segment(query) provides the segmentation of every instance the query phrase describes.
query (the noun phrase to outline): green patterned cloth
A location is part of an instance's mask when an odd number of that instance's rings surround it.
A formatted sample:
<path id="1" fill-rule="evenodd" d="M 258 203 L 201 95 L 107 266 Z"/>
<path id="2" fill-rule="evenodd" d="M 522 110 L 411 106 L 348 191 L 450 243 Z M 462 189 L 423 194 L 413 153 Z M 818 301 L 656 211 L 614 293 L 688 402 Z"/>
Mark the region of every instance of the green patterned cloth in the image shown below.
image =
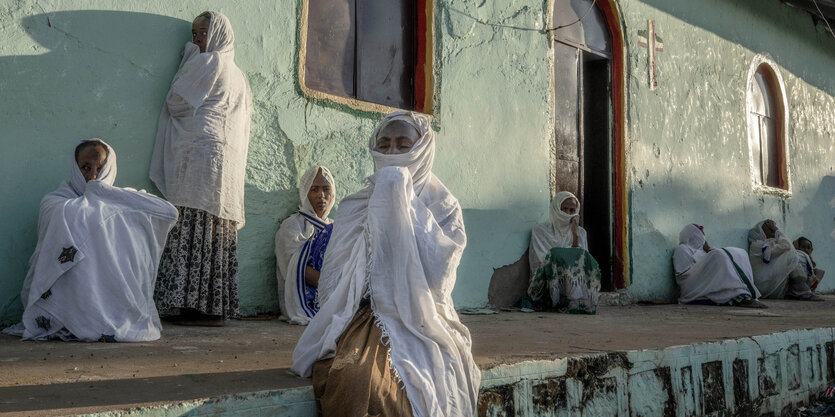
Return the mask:
<path id="1" fill-rule="evenodd" d="M 601 274 L 598 264 L 589 252 L 581 248 L 562 248 L 556 247 L 551 249 L 540 268 L 536 271 L 528 289 L 528 294 L 536 310 L 567 312 L 573 314 L 595 314 L 598 301 L 601 282 Z"/>

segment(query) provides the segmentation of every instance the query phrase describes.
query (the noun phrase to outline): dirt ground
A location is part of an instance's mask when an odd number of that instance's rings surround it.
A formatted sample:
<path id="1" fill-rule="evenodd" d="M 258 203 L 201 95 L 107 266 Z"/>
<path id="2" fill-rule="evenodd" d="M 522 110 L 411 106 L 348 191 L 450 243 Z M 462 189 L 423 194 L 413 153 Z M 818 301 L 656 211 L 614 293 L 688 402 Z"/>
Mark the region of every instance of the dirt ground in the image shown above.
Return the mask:
<path id="1" fill-rule="evenodd" d="M 298 378 L 288 372 L 294 345 L 304 329 L 272 319 L 235 320 L 224 328 L 195 328 L 165 324 L 162 338 L 156 342 L 125 344 L 43 342 L 21 341 L 15 337 L 0 335 L 0 415 L 59 415 L 117 409 L 164 402 L 182 401 L 239 392 L 249 392 L 307 385 L 310 381 Z M 472 333 L 474 357 L 482 370 L 501 364 L 536 359 L 549 359 L 599 352 L 647 349 L 736 338 L 802 328 L 835 327 L 835 295 L 825 295 L 826 302 L 809 302 L 766 300 L 769 309 L 760 310 L 726 307 L 664 305 L 600 306 L 597 316 L 584 316 L 549 313 L 502 312 L 490 315 L 461 315 Z"/>

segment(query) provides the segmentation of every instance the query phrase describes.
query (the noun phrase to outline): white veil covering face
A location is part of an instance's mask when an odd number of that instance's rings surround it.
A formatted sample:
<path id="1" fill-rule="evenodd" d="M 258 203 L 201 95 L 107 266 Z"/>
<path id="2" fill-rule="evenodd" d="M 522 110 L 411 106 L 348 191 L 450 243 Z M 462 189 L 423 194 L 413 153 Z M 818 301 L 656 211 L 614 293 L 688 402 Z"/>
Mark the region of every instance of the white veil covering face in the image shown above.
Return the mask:
<path id="1" fill-rule="evenodd" d="M 788 282 L 788 276 L 798 264 L 799 260 L 793 245 L 781 230 L 776 230 L 774 238 L 767 238 L 762 228 L 765 221 L 759 221 L 748 233 L 750 263 L 753 270 L 755 284 L 762 294 L 762 298 L 782 298 Z"/>
<path id="2" fill-rule="evenodd" d="M 252 108 L 252 96 L 247 78 L 234 62 L 234 35 L 229 20 L 221 13 L 209 12 L 211 16 L 205 53 L 200 53 L 199 47 L 191 42 L 186 44 L 179 70 L 174 77 L 160 116 L 155 146 L 149 176 L 165 197 L 174 205 L 203 210 L 217 217 L 235 221 L 239 230 L 244 224 L 244 184 Z"/>
<path id="3" fill-rule="evenodd" d="M 570 224 L 571 220 L 580 214 L 569 215 L 560 209 L 562 203 L 569 198 L 573 198 L 578 201 L 577 212 L 579 213 L 580 209 L 579 201 L 574 194 L 567 191 L 559 191 L 552 200 L 549 207 L 549 221 L 539 224 L 532 229 L 531 240 L 529 251 L 529 260 L 532 277 L 540 266 L 551 249 L 555 247 L 570 248 L 573 242 L 573 237 Z M 580 248 L 588 250 L 587 233 L 581 225 L 578 229 L 578 243 Z"/>
<path id="4" fill-rule="evenodd" d="M 294 324 L 306 325 L 316 312 L 305 304 L 305 291 L 308 290 L 305 279 L 306 261 L 311 249 L 311 240 L 317 236 L 327 225 L 333 222 L 328 216 L 334 204 L 335 182 L 331 172 L 325 167 L 321 165 L 313 165 L 300 178 L 299 192 L 301 201 L 298 212 L 293 214 L 283 221 L 275 237 L 276 273 L 282 319 Z M 317 217 L 315 211 L 308 198 L 308 193 L 316 176 L 321 171 L 325 180 L 330 184 L 332 196 L 322 218 Z"/>
<path id="5" fill-rule="evenodd" d="M 293 354 L 293 372 L 309 378 L 315 361 L 333 356 L 338 340 L 358 309 L 364 296 L 370 297 L 372 309 L 390 350 L 391 365 L 403 383 L 415 416 L 473 416 L 480 380 L 480 373 L 472 358 L 470 332 L 459 320 L 451 298 L 458 264 L 466 242 L 461 208 L 454 196 L 431 172 L 434 155 L 434 136 L 427 115 L 400 111 L 388 115 L 374 132 L 369 142 L 376 172 L 367 179 L 366 188 L 342 200 L 319 281 L 320 310 L 300 339 Z M 416 128 L 420 137 L 408 154 L 386 155 L 372 151 L 380 128 L 395 120 L 401 120 Z"/>
<path id="6" fill-rule="evenodd" d="M 674 267 L 676 275 L 680 275 L 684 273 L 694 264 L 706 254 L 703 248 L 706 241 L 706 237 L 702 230 L 695 224 L 687 224 L 681 231 L 679 235 L 679 240 L 680 244 L 675 251 L 673 259 L 674 263 Z"/>
<path id="7" fill-rule="evenodd" d="M 74 157 L 71 167 L 70 180 L 63 182 L 59 188 L 41 199 L 38 244 L 31 258 L 21 297 L 24 307 L 22 336 L 29 339 L 66 338 L 71 337 L 85 341 L 95 341 L 108 335 L 116 341 L 143 341 L 159 339 L 161 326 L 153 298 L 156 270 L 168 232 L 177 219 L 177 210 L 168 202 L 146 193 L 112 186 L 116 175 L 116 154 L 112 147 L 102 141 L 109 154 L 97 180 L 85 181 Z"/>

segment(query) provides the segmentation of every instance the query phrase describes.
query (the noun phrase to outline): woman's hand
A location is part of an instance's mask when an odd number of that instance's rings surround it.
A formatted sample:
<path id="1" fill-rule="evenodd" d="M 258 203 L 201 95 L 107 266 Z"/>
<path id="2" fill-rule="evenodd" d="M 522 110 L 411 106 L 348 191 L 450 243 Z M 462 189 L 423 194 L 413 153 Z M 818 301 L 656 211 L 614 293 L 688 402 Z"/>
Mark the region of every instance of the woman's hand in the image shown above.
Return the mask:
<path id="1" fill-rule="evenodd" d="M 703 248 L 704 252 L 708 252 L 712 249 L 711 248 L 706 240 L 703 246 Z"/>
<path id="2" fill-rule="evenodd" d="M 579 247 L 579 216 L 575 216 L 570 220 L 570 224 L 572 235 L 572 247 Z"/>

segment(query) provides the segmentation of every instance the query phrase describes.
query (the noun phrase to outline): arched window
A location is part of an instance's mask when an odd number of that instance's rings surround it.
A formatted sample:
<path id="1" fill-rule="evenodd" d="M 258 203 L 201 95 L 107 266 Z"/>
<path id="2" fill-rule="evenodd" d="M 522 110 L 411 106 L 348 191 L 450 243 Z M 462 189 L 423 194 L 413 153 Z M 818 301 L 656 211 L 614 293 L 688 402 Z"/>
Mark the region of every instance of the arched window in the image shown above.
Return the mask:
<path id="1" fill-rule="evenodd" d="M 757 56 L 752 64 L 748 79 L 747 102 L 747 113 L 749 156 L 752 180 L 756 188 L 789 190 L 787 165 L 788 153 L 786 135 L 787 107 L 782 79 L 775 65 L 767 57 Z"/>
<path id="2" fill-rule="evenodd" d="M 425 57 L 430 57 L 428 42 L 427 17 L 431 10 L 427 5 L 431 0 L 304 0 L 299 72 L 302 89 L 309 95 L 342 103 L 359 109 L 385 112 L 393 108 L 425 111 L 431 108 L 425 102 L 427 85 L 431 85 Z"/>

